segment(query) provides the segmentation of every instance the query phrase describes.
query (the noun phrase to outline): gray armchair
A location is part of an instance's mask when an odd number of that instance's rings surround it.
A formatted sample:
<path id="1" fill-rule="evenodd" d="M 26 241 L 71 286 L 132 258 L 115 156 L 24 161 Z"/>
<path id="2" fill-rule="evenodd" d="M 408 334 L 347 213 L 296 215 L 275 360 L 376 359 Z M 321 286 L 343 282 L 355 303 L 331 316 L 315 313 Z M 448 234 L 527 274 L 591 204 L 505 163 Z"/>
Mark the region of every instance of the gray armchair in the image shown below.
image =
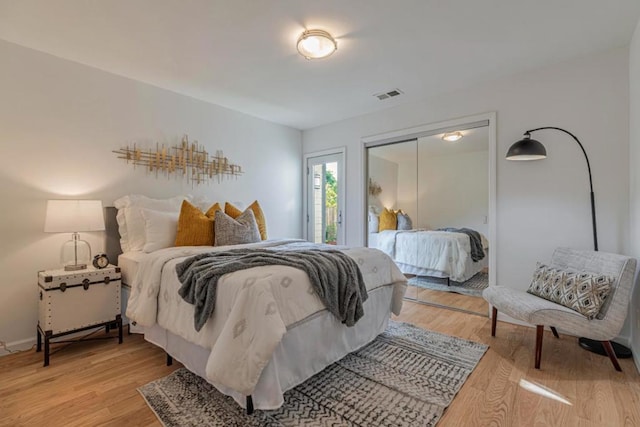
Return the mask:
<path id="1" fill-rule="evenodd" d="M 491 335 L 495 337 L 497 315 L 498 310 L 514 318 L 536 326 L 535 368 L 539 370 L 540 364 L 544 326 L 550 326 L 554 336 L 558 337 L 556 327 L 572 335 L 589 338 L 601 342 L 616 370 L 622 371 L 610 341 L 618 335 L 627 315 L 630 294 L 633 284 L 637 260 L 625 256 L 602 252 L 574 250 L 567 248 L 559 248 L 554 251 L 549 267 L 595 274 L 602 274 L 615 278 L 611 291 L 596 317 L 591 320 L 576 311 L 526 292 L 500 286 L 491 286 L 483 291 L 483 297 L 492 305 L 492 322 Z"/>

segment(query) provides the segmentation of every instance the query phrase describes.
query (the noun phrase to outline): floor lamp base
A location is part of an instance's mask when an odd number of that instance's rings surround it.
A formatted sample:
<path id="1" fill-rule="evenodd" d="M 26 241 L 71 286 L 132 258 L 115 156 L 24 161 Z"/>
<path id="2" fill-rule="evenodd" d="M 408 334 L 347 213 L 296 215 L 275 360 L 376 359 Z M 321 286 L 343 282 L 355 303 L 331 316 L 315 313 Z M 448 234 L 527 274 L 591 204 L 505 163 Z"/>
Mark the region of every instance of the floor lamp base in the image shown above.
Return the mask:
<path id="1" fill-rule="evenodd" d="M 607 356 L 607 354 L 603 346 L 600 341 L 590 339 L 582 337 L 578 340 L 580 346 L 585 349 L 600 355 Z M 632 358 L 632 353 L 630 349 L 622 345 L 612 341 L 611 343 L 617 358 Z"/>

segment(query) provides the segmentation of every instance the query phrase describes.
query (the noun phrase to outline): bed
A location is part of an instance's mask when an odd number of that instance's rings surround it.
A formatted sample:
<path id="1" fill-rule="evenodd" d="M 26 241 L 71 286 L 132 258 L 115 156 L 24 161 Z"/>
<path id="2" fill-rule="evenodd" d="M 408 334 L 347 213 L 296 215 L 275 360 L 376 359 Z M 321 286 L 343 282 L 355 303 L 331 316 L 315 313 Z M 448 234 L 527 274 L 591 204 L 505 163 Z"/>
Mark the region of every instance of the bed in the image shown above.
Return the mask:
<path id="1" fill-rule="evenodd" d="M 328 311 L 311 288 L 309 278 L 303 271 L 286 266 L 267 266 L 238 271 L 222 276 L 218 284 L 218 293 L 213 314 L 198 332 L 194 327 L 194 306 L 187 303 L 177 294 L 180 286 L 175 266 L 191 256 L 209 252 L 230 250 L 229 246 L 166 247 L 147 253 L 140 251 L 128 251 L 118 254 L 118 264 L 121 268 L 124 283 L 131 288 L 125 315 L 142 330 L 146 340 L 160 347 L 191 371 L 204 378 L 243 407 L 250 405 L 258 409 L 274 409 L 282 405 L 284 392 L 296 386 L 347 354 L 365 345 L 386 329 L 391 312 L 399 314 L 406 287 L 406 279 L 391 259 L 381 251 L 373 249 L 338 247 L 341 251 L 357 262 L 367 288 L 368 298 L 364 303 L 364 315 L 353 327 L 347 327 Z M 236 246 L 232 248 L 260 248 L 272 250 L 292 250 L 309 249 L 311 244 L 298 239 L 276 239 Z M 107 220 L 107 240 L 114 241 L 114 230 L 109 231 L 111 221 Z"/>
<path id="2" fill-rule="evenodd" d="M 472 261 L 470 237 L 465 234 L 456 232 L 413 229 L 414 230 L 386 230 L 376 233 L 369 233 L 369 246 L 380 249 L 392 258 L 403 273 L 408 274 L 445 278 L 460 282 L 466 281 L 488 266 L 488 242 L 485 237 L 481 235 L 485 257 L 478 261 Z"/>

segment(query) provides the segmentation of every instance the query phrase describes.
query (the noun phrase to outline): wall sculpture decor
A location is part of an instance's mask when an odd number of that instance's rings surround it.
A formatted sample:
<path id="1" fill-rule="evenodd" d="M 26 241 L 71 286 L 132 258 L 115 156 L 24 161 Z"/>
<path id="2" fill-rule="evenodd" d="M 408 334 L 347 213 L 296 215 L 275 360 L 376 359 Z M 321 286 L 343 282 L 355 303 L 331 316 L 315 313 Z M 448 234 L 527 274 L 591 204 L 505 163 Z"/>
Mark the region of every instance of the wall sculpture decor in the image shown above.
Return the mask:
<path id="1" fill-rule="evenodd" d="M 375 197 L 377 197 L 382 191 L 382 189 L 380 185 L 376 182 L 369 178 L 369 182 L 368 189 L 369 194 Z"/>
<path id="2" fill-rule="evenodd" d="M 156 178 L 161 175 L 168 177 L 181 177 L 191 183 L 197 185 L 210 182 L 216 177 L 220 183 L 222 177 L 237 177 L 243 173 L 241 165 L 230 163 L 221 150 L 216 151 L 215 155 L 209 154 L 205 148 L 199 144 L 197 140 L 190 142 L 188 137 L 185 133 L 180 144 L 169 147 L 157 144 L 155 149 L 141 149 L 134 143 L 118 150 L 114 150 L 119 159 L 123 159 L 135 166 L 142 166 L 148 173 L 155 173 Z"/>

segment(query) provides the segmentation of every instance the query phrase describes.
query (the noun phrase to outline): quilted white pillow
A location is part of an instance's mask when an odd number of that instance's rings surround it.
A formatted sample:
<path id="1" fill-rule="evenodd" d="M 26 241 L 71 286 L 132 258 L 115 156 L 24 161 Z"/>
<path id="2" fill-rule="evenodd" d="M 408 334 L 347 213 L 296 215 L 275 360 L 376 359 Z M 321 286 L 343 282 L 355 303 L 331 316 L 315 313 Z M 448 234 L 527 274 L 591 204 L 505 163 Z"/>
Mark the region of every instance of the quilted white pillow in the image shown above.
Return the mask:
<path id="1" fill-rule="evenodd" d="M 164 212 L 173 212 L 178 213 L 183 200 L 190 200 L 192 196 L 188 195 L 182 195 L 167 199 L 154 199 L 141 195 L 128 195 L 114 201 L 114 206 L 118 209 L 118 213 L 116 217 L 118 223 L 121 240 L 121 247 L 123 252 L 134 251 L 142 251 L 145 245 L 145 222 L 141 210 L 146 209 Z"/>
<path id="2" fill-rule="evenodd" d="M 174 246 L 176 237 L 179 212 L 165 212 L 146 209 L 141 209 L 141 213 L 145 221 L 145 243 L 142 251 L 149 253 L 160 249 Z"/>

